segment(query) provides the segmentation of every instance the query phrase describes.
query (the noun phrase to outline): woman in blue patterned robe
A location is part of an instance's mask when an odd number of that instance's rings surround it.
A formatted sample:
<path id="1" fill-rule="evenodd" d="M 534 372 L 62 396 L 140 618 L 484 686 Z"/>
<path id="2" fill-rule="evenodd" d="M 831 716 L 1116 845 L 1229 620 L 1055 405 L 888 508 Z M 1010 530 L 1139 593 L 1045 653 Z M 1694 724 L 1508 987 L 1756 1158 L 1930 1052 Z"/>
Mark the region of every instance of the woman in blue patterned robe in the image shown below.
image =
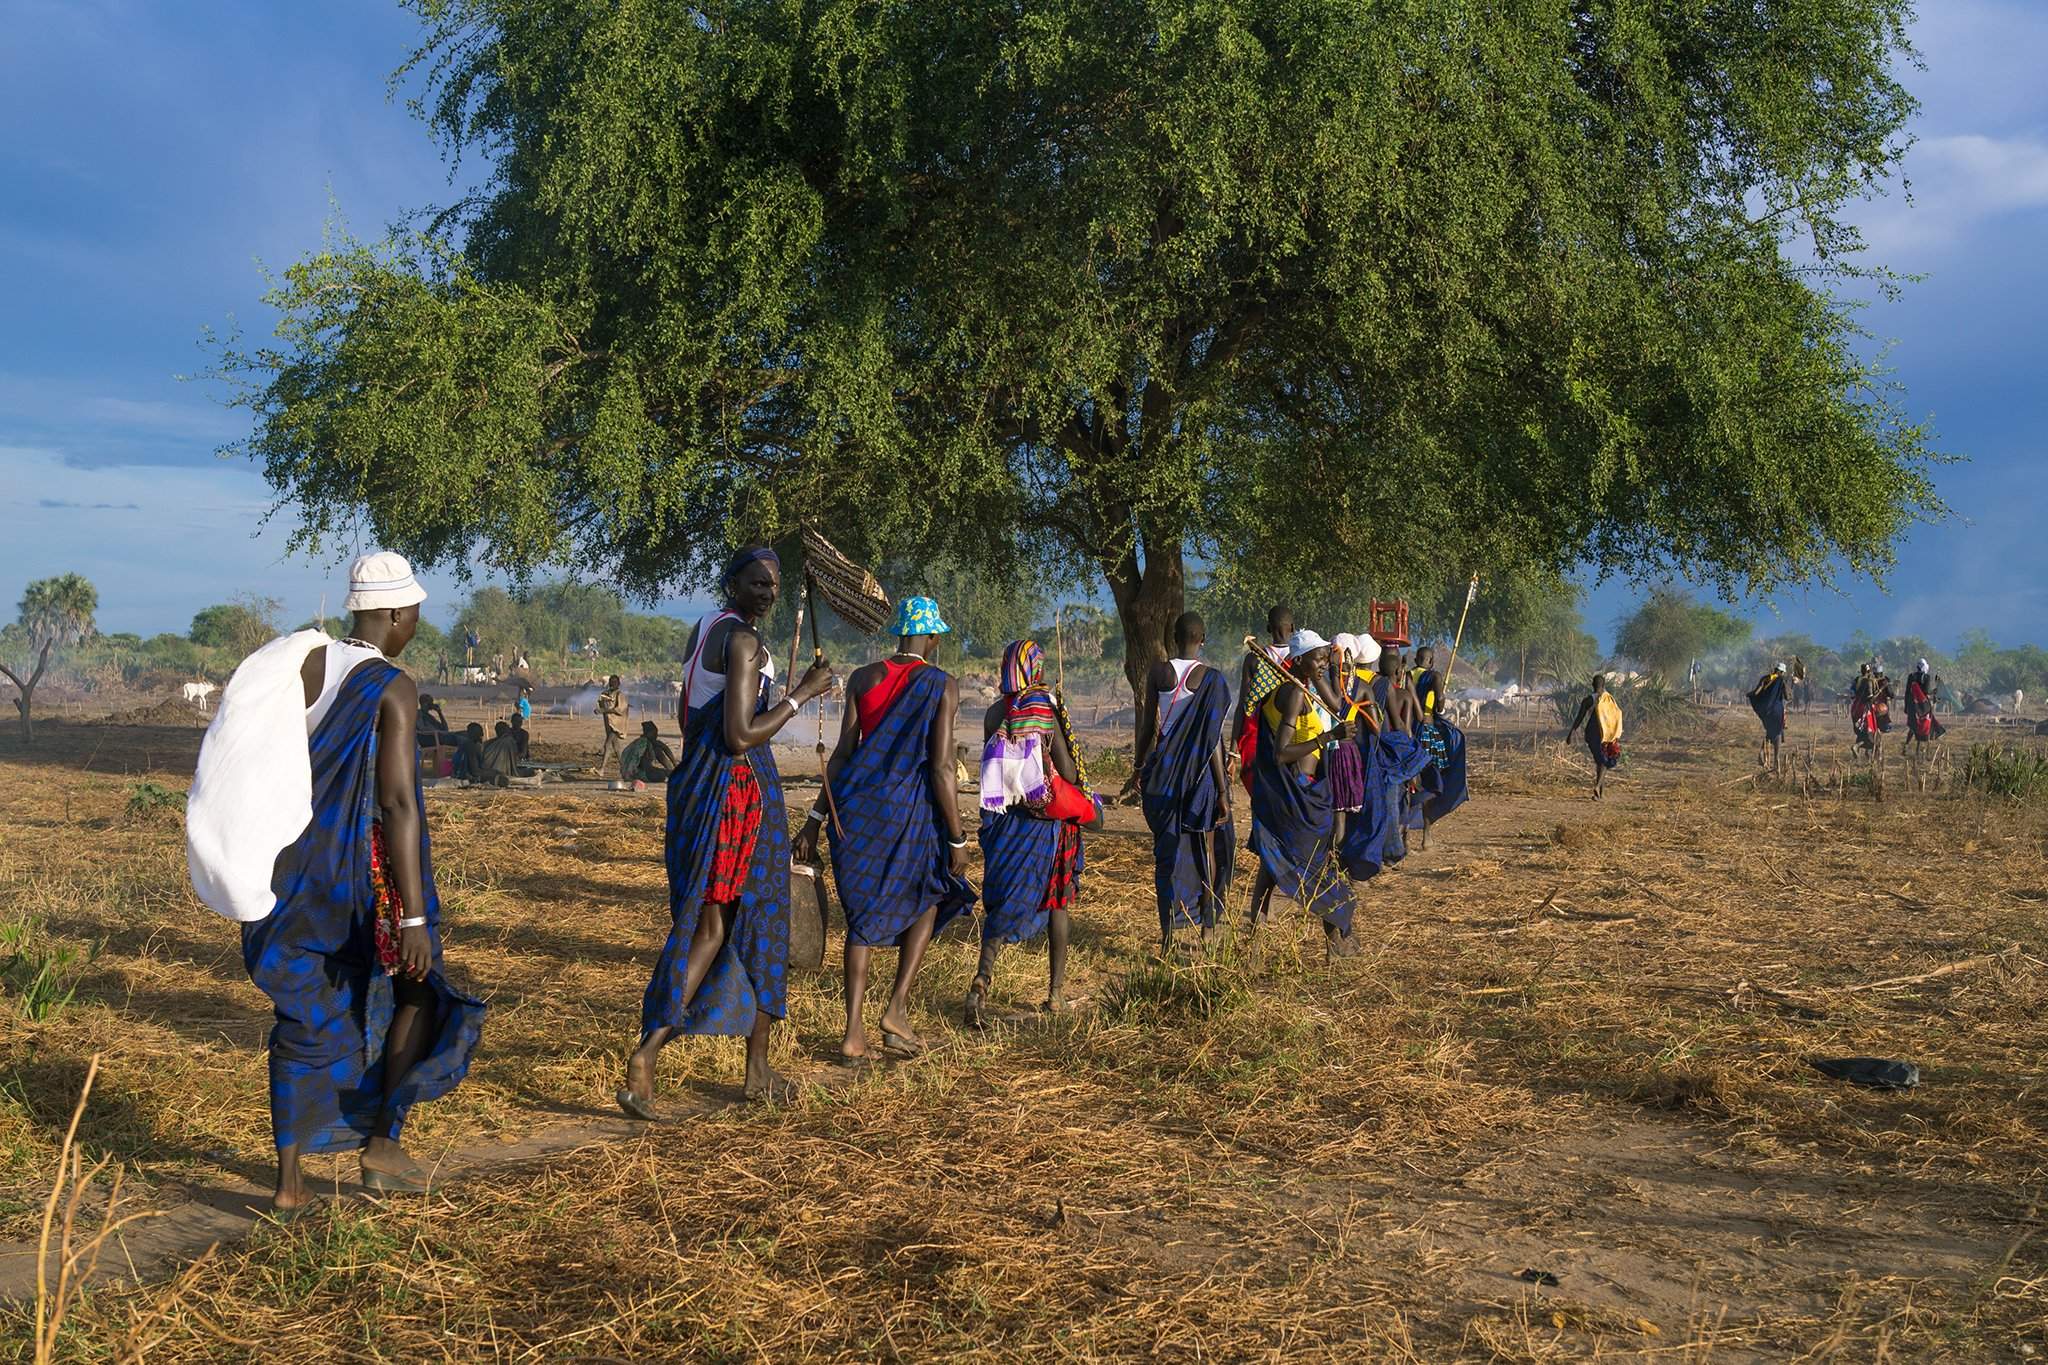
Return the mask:
<path id="1" fill-rule="evenodd" d="M 1280 688 L 1258 712 L 1257 722 L 1262 727 L 1253 767 L 1251 849 L 1276 889 L 1325 922 L 1333 956 L 1353 956 L 1359 951 L 1352 930 L 1353 892 L 1339 865 L 1334 845 L 1334 818 L 1327 795 L 1315 776 L 1315 762 L 1326 743 L 1348 741 L 1348 729 L 1342 721 L 1309 739 L 1297 739 L 1296 721 L 1310 702 L 1313 672 L 1327 667 L 1328 646 L 1298 652 L 1290 661 L 1294 681 Z"/>
<path id="2" fill-rule="evenodd" d="M 1141 794 L 1143 811 L 1154 840 L 1156 901 L 1160 917 L 1163 951 L 1171 951 L 1175 930 L 1198 927 L 1204 945 L 1214 937 L 1235 861 L 1235 837 L 1223 745 L 1223 724 L 1231 709 L 1230 688 L 1222 672 L 1197 660 L 1206 635 L 1200 615 L 1185 612 L 1174 624 L 1175 659 L 1154 664 L 1142 693 L 1133 784 Z M 1166 697 L 1172 714 L 1161 724 L 1162 697 Z"/>
<path id="3" fill-rule="evenodd" d="M 309 737 L 314 817 L 296 842 L 279 854 L 272 879 L 277 903 L 267 918 L 243 925 L 243 957 L 252 980 L 274 1002 L 275 1020 L 269 1047 L 270 1097 L 279 1169 L 273 1207 L 282 1216 L 312 1206 L 299 1169 L 302 1154 L 359 1150 L 364 1187 L 392 1192 L 425 1190 L 428 1175 L 400 1146 L 401 1129 L 412 1106 L 451 1091 L 466 1074 L 486 1014 L 483 1002 L 451 985 L 442 971 L 440 916 L 415 760 L 416 684 L 391 661 L 415 634 L 420 610 L 414 605 L 355 613 L 350 640 L 314 649 L 301 672 L 309 713 L 325 694 L 330 650 L 337 669 L 356 657 Z"/>
<path id="4" fill-rule="evenodd" d="M 773 671 L 757 625 L 774 607 L 781 587 L 779 559 L 764 546 L 737 553 L 724 572 L 725 609 L 699 621 L 686 652 L 693 663 L 678 706 L 683 733 L 681 758 L 667 785 L 665 850 L 672 928 L 644 993 L 640 1043 L 628 1060 L 626 1085 L 615 1096 L 622 1110 L 636 1119 L 654 1119 L 653 1097 L 658 1051 L 676 1034 L 747 1037 L 744 1096 L 758 1100 L 784 1100 L 795 1088 L 767 1065 L 767 1043 L 771 1024 L 786 1014 L 786 974 L 789 949 L 789 844 L 784 802 L 770 741 L 805 702 L 829 690 L 833 678 L 821 657 L 781 702 L 767 703 Z M 715 690 L 698 686 L 703 673 L 723 676 Z"/>
<path id="5" fill-rule="evenodd" d="M 1049 989 L 1043 1008 L 1050 1012 L 1062 1009 L 1071 906 L 1077 895 L 1086 857 L 1081 831 L 1101 828 L 1099 803 L 1088 820 L 1056 819 L 1021 804 L 982 814 L 977 838 L 984 858 L 982 946 L 977 970 L 963 1008 L 968 1024 L 981 1026 L 995 962 L 1004 945 L 1048 937 Z M 1005 650 L 1000 697 L 984 716 L 984 744 L 1001 732 L 1014 738 L 1033 733 L 1042 739 L 1051 770 L 1072 787 L 1082 787 L 1082 774 L 1059 718 L 1059 703 L 1043 682 L 1043 650 L 1031 641 L 1013 641 Z"/>

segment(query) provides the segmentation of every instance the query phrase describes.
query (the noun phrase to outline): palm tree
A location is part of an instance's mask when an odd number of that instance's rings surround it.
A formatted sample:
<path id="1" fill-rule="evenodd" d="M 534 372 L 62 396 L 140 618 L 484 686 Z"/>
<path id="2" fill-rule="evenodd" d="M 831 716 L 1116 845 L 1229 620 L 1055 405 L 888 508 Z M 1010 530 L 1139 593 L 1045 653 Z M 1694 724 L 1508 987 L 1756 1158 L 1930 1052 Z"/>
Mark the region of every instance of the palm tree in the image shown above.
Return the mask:
<path id="1" fill-rule="evenodd" d="M 17 634 L 36 661 L 26 680 L 12 668 L 0 662 L 0 672 L 16 686 L 20 731 L 24 744 L 33 743 L 31 709 L 34 690 L 44 675 L 53 648 L 88 638 L 93 632 L 98 592 L 82 575 L 72 573 L 30 582 L 20 600 Z"/>

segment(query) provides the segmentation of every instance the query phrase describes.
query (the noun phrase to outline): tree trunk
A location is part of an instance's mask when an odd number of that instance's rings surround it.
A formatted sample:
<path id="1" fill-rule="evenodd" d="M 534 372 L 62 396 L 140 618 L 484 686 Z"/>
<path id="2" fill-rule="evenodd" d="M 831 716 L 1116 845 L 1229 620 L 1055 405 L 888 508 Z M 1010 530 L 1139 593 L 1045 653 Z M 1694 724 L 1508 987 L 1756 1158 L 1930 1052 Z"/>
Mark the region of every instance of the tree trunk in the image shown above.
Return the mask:
<path id="1" fill-rule="evenodd" d="M 1104 571 L 1124 633 L 1124 669 L 1135 709 L 1152 665 L 1167 658 L 1167 640 L 1174 621 L 1185 609 L 1185 568 L 1183 551 L 1178 539 L 1162 534 L 1139 549 L 1134 547 Z"/>
<path id="2" fill-rule="evenodd" d="M 36 667 L 25 681 L 11 669 L 0 665 L 0 675 L 13 683 L 19 693 L 15 701 L 18 713 L 19 729 L 24 747 L 33 743 L 32 708 L 33 694 L 47 667 L 53 643 L 47 640 L 38 653 Z"/>

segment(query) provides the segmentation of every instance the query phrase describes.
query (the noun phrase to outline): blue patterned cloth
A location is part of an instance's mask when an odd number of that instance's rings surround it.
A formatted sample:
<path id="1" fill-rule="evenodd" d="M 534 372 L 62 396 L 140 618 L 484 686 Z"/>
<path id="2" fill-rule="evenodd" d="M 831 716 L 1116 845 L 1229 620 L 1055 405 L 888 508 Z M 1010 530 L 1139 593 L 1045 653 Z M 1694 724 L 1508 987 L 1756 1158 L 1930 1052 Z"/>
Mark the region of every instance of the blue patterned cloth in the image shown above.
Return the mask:
<path id="1" fill-rule="evenodd" d="M 1462 730 L 1445 720 L 1439 719 L 1422 727 L 1432 760 L 1418 777 L 1421 811 L 1430 824 L 1436 823 L 1465 803 L 1469 795 L 1466 771 L 1466 742 Z"/>
<path id="2" fill-rule="evenodd" d="M 1230 707 L 1230 687 L 1216 668 L 1204 666 L 1195 690 L 1184 699 L 1148 758 L 1142 781 L 1143 811 L 1154 838 L 1156 896 L 1163 934 L 1183 926 L 1214 927 L 1234 869 L 1236 839 L 1227 791 L 1217 790 L 1213 761 Z"/>
<path id="3" fill-rule="evenodd" d="M 1786 702 L 1787 684 L 1783 673 L 1773 669 L 1749 696 L 1749 701 L 1762 724 L 1767 741 L 1782 739 L 1786 726 Z"/>
<path id="4" fill-rule="evenodd" d="M 1250 847 L 1281 892 L 1346 936 L 1350 935 L 1354 906 L 1351 888 L 1332 850 L 1333 813 L 1323 787 L 1278 760 L 1284 736 L 1268 723 L 1263 707 L 1257 719 L 1261 728 L 1252 773 L 1252 823 Z"/>
<path id="5" fill-rule="evenodd" d="M 1062 823 L 1013 808 L 1000 813 L 982 813 L 978 839 L 984 861 L 982 898 L 984 909 L 982 941 L 1019 943 L 1045 934 L 1050 919 L 1045 904 L 1056 861 Z M 1075 887 L 1085 864 L 1085 841 L 1076 829 Z"/>
<path id="6" fill-rule="evenodd" d="M 1338 855 L 1347 875 L 1357 881 L 1371 878 L 1384 866 L 1399 862 L 1406 854 L 1404 826 L 1408 800 L 1405 790 L 1407 782 L 1418 777 L 1429 763 L 1428 752 L 1403 731 L 1365 733 L 1358 737 L 1365 768 L 1365 804 L 1349 818 Z"/>
<path id="7" fill-rule="evenodd" d="M 411 1106 L 449 1093 L 465 1075 L 480 1037 L 486 1005 L 452 986 L 443 976 L 438 901 L 424 821 L 420 852 L 425 908 L 404 907 L 404 914 L 426 914 L 434 959 L 426 984 L 435 997 L 434 1033 L 425 1052 L 395 1089 L 388 1110 L 383 1092 L 385 1039 L 395 1010 L 391 979 L 378 961 L 374 937 L 377 894 L 371 871 L 371 827 L 376 814 L 376 720 L 381 697 L 400 669 L 375 660 L 358 666 L 341 684 L 331 708 L 309 739 L 314 817 L 298 840 L 280 854 L 272 880 L 279 897 L 268 918 L 242 926 L 243 957 L 252 980 L 273 1002 L 276 1020 L 268 1048 L 275 1145 L 315 1153 L 360 1149 L 373 1135 L 396 1139 Z"/>
<path id="8" fill-rule="evenodd" d="M 779 775 L 769 744 L 736 756 L 726 746 L 722 721 L 723 693 L 688 713 L 680 762 L 668 780 L 665 852 L 673 927 L 654 969 L 643 1002 L 642 1035 L 663 1027 L 694 1035 L 733 1036 L 749 1034 L 757 1011 L 777 1020 L 785 1015 L 790 926 L 788 827 Z M 751 765 L 762 796 L 762 818 L 752 860 L 726 939 L 694 998 L 684 1005 L 687 955 L 701 914 L 703 894 L 710 877 L 721 811 L 732 770 L 739 762 Z M 763 678 L 756 713 L 766 710 L 769 680 Z"/>
<path id="9" fill-rule="evenodd" d="M 834 875 L 846 917 L 849 943 L 864 946 L 898 946 L 913 923 L 936 905 L 935 934 L 973 905 L 974 891 L 964 878 L 951 873 L 947 827 L 932 795 L 929 739 L 949 680 L 946 672 L 926 664 L 916 668 L 871 734 L 863 735 L 832 787 L 841 827 L 831 830 Z"/>

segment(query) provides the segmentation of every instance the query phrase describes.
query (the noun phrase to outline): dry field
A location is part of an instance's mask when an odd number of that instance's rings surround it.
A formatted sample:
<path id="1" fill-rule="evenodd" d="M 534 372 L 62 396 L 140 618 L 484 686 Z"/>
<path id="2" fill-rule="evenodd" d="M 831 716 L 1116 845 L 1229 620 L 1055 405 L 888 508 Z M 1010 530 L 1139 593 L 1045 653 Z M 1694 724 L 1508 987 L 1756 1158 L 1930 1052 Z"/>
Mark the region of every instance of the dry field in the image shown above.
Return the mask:
<path id="1" fill-rule="evenodd" d="M 735 1105 L 739 1043 L 677 1043 L 664 1056 L 662 1125 L 625 1124 L 609 1106 L 649 965 L 666 930 L 657 798 L 579 786 L 429 797 L 450 964 L 494 1005 L 471 1080 L 415 1117 L 411 1143 L 449 1175 L 433 1196 L 380 1206 L 352 1199 L 353 1161 L 313 1163 L 345 1198 L 290 1228 L 249 1222 L 269 1157 L 264 1052 L 268 1005 L 243 975 L 235 933 L 188 894 L 177 813 L 137 799 L 138 783 L 186 784 L 196 728 L 51 725 L 33 752 L 0 740 L 0 926 L 27 923 L 26 953 L 75 950 L 76 998 L 37 1021 L 23 1016 L 19 967 L 0 1007 L 0 1238 L 7 1291 L 33 1290 L 33 1238 L 89 1057 L 102 1058 L 81 1141 L 124 1168 L 123 1208 L 162 1211 L 105 1258 L 143 1284 L 102 1283 L 69 1310 L 56 1358 L 164 1360 L 1451 1359 L 2015 1359 L 2048 1353 L 2048 982 L 2042 813 L 1945 795 L 1871 794 L 1840 760 L 1845 721 L 1796 717 L 1797 780 L 1754 780 L 1753 728 L 1728 715 L 1696 739 L 1636 742 L 1606 804 L 1586 802 L 1584 756 L 1512 734 L 1474 736 L 1474 799 L 1418 855 L 1365 890 L 1366 956 L 1332 965 L 1298 915 L 1202 969 L 1156 963 L 1148 843 L 1128 813 L 1090 844 L 1070 1015 L 1038 1016 L 1043 954 L 1008 953 L 996 987 L 1009 1019 L 984 1035 L 956 1024 L 973 950 L 953 939 L 935 947 L 918 996 L 930 1057 L 853 1079 L 835 1069 L 838 971 L 799 979 L 778 1062 L 809 1083 L 798 1104 L 768 1111 Z M 1918 1090 L 1877 1093 L 1823 1077 L 1810 1057 L 1905 1057 L 1922 1070 Z M 26 1357 L 34 1312 L 0 1309 L 0 1343 Z M 541 722 L 540 741 L 567 754 L 582 734 Z"/>

